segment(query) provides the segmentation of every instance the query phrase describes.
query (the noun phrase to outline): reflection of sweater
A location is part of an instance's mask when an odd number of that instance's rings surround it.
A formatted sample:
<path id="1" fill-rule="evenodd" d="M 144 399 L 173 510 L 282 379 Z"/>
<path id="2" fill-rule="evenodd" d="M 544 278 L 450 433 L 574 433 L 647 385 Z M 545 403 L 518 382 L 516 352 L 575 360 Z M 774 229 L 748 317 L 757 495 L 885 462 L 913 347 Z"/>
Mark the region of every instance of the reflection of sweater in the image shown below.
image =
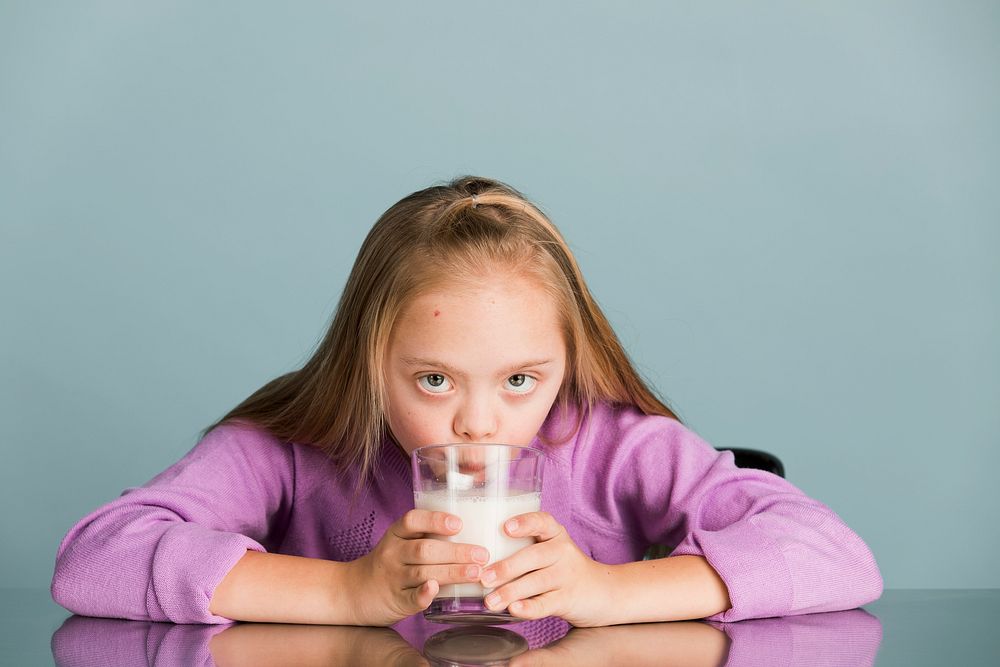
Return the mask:
<path id="1" fill-rule="evenodd" d="M 376 461 L 376 483 L 353 504 L 350 498 L 357 470 L 339 472 L 317 447 L 281 441 L 248 425 L 226 425 L 213 430 L 183 458 L 142 487 L 127 489 L 119 498 L 95 510 L 73 526 L 59 546 L 52 586 L 54 600 L 76 614 L 184 623 L 224 623 L 230 620 L 209 613 L 208 606 L 215 587 L 248 549 L 344 561 L 367 554 L 393 522 L 414 506 L 409 461 L 393 443 L 385 442 Z M 775 474 L 735 467 L 731 452 L 718 452 L 676 420 L 598 404 L 576 435 L 563 445 L 532 444 L 546 451 L 541 507 L 562 524 L 579 547 L 598 562 L 617 563 L 639 560 L 650 544 L 674 545 L 672 555 L 703 554 L 727 585 L 733 608 L 709 619 L 723 621 L 848 609 L 878 599 L 883 585 L 875 560 L 864 542 L 828 508 Z M 550 439 L 566 430 L 552 412 L 541 432 Z"/>

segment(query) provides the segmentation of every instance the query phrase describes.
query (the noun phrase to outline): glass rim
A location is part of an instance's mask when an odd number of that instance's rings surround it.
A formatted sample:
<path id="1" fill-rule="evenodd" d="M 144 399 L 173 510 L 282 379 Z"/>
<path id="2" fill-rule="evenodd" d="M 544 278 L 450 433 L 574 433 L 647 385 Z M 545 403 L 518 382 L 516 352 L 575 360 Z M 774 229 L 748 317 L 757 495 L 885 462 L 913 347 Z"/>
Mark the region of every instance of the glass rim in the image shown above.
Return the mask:
<path id="1" fill-rule="evenodd" d="M 454 448 L 481 447 L 501 447 L 518 450 L 526 450 L 537 453 L 541 457 L 545 458 L 545 452 L 539 448 L 528 445 L 515 445 L 503 443 L 442 443 L 440 444 L 425 445 L 414 449 L 411 453 L 411 458 L 417 459 L 419 454 L 435 449 Z"/>

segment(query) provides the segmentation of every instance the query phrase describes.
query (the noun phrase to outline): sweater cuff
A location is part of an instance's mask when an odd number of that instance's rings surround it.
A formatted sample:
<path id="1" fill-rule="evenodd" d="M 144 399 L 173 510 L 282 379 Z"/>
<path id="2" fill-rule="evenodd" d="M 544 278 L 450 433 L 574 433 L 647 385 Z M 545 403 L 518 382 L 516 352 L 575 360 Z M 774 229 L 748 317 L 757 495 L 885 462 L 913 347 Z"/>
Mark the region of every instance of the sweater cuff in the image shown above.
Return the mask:
<path id="1" fill-rule="evenodd" d="M 718 531 L 697 530 L 688 535 L 672 552 L 670 556 L 689 555 L 703 556 L 718 574 L 727 587 L 731 604 L 730 609 L 705 618 L 711 621 L 733 622 L 745 619 L 781 616 L 790 612 L 793 600 L 792 580 L 784 556 L 777 543 L 766 534 L 746 522 L 739 522 Z"/>
<path id="2" fill-rule="evenodd" d="M 261 544 L 241 534 L 213 530 L 192 522 L 185 522 L 173 526 L 163 534 L 157 545 L 153 558 L 152 572 L 146 596 L 147 611 L 150 618 L 178 623 L 198 623 L 219 624 L 232 623 L 231 619 L 209 613 L 209 605 L 215 589 L 225 576 L 249 550 L 266 552 Z"/>

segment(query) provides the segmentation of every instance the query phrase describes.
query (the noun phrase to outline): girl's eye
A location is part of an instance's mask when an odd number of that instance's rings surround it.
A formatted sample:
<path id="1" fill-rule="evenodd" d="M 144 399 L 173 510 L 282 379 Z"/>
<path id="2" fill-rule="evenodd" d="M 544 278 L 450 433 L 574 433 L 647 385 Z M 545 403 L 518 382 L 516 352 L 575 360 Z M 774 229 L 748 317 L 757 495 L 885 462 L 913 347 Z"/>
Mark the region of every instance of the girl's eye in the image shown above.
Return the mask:
<path id="1" fill-rule="evenodd" d="M 516 374 L 511 376 L 507 380 L 508 386 L 516 393 L 527 393 L 534 387 L 537 381 L 535 378 L 524 374 Z"/>
<path id="2" fill-rule="evenodd" d="M 444 393 L 451 387 L 446 377 L 440 374 L 428 374 L 430 375 L 421 376 L 418 381 L 422 388 L 431 393 Z"/>

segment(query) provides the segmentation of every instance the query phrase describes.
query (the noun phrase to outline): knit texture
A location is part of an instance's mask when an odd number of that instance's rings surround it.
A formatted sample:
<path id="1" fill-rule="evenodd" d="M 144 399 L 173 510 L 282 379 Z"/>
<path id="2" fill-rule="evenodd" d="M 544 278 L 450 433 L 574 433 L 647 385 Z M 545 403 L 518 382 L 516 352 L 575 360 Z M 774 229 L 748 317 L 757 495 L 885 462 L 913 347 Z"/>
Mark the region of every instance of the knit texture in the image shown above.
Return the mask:
<path id="1" fill-rule="evenodd" d="M 51 590 L 54 600 L 70 611 L 83 615 L 181 623 L 227 623 L 231 620 L 208 613 L 214 589 L 248 549 L 343 561 L 360 558 L 376 545 L 390 525 L 414 506 L 409 461 L 389 440 L 380 447 L 374 484 L 352 502 L 357 469 L 338 470 L 319 449 L 308 444 L 283 442 L 249 425 L 224 425 L 213 430 L 179 461 L 141 487 L 127 488 L 120 497 L 88 514 L 70 529 L 58 548 Z M 764 471 L 736 468 L 731 452 L 718 452 L 680 422 L 660 416 L 646 416 L 634 408 L 599 404 L 586 416 L 579 431 L 565 444 L 547 445 L 537 439 L 531 444 L 546 452 L 541 508 L 563 525 L 576 544 L 594 559 L 609 564 L 639 561 L 652 543 L 673 546 L 672 555 L 703 555 L 727 585 L 732 607 L 709 620 L 728 621 L 850 609 L 879 598 L 883 581 L 870 549 L 829 507 L 809 497 L 785 479 Z M 565 431 L 565 424 L 554 410 L 540 432 L 549 438 Z"/>

